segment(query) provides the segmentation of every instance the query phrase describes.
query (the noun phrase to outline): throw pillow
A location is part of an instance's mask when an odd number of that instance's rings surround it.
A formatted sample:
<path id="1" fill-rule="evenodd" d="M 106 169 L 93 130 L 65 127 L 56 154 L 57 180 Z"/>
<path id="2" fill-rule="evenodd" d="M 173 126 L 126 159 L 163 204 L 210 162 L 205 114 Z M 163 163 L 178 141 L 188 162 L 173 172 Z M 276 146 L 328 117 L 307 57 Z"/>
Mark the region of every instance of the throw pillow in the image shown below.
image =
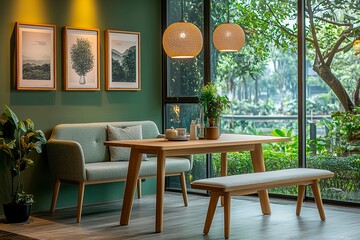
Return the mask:
<path id="1" fill-rule="evenodd" d="M 142 126 L 140 125 L 132 126 L 123 128 L 119 127 L 115 127 L 108 124 L 107 129 L 108 140 L 131 140 L 142 139 Z M 124 161 L 124 160 L 128 161 L 130 158 L 130 153 L 131 149 L 126 147 L 109 147 L 110 153 L 110 160 L 113 161 Z M 144 153 L 142 159 L 146 159 L 146 155 Z"/>

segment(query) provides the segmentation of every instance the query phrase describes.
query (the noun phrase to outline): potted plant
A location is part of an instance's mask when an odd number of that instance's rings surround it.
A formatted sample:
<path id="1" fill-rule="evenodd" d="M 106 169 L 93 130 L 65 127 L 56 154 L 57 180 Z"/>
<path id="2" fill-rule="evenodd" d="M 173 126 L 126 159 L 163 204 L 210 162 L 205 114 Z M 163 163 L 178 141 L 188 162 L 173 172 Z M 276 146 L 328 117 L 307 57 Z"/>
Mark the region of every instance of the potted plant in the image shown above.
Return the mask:
<path id="1" fill-rule="evenodd" d="M 201 93 L 199 98 L 199 102 L 204 111 L 204 116 L 208 122 L 208 126 L 205 130 L 205 139 L 215 139 L 219 138 L 220 134 L 218 125 L 221 114 L 228 108 L 230 107 L 230 102 L 227 96 L 220 96 L 217 92 L 215 85 L 211 83 L 209 83 L 201 88 Z"/>
<path id="2" fill-rule="evenodd" d="M 46 139 L 43 132 L 40 130 L 34 130 L 34 123 L 30 118 L 23 121 L 19 121 L 15 113 L 5 104 L 3 118 L 0 119 L 0 159 L 3 170 L 11 176 L 11 181 L 10 194 L 11 202 L 3 204 L 4 213 L 8 222 L 23 222 L 28 220 L 30 213 L 31 206 L 34 202 L 33 195 L 24 192 L 24 176 L 25 170 L 33 165 L 35 155 L 42 152 L 42 145 L 46 143 Z"/>

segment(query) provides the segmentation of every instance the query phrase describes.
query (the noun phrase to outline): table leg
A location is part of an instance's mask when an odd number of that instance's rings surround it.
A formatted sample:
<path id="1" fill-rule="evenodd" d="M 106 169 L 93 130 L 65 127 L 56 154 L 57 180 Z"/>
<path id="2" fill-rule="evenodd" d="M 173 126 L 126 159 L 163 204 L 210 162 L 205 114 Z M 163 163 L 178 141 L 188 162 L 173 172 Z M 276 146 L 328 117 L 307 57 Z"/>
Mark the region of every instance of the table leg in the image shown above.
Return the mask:
<path id="1" fill-rule="evenodd" d="M 128 225 L 132 208 L 135 191 L 136 189 L 137 181 L 139 174 L 140 166 L 141 164 L 142 154 L 140 154 L 138 149 L 132 148 L 131 151 L 128 169 L 126 184 L 123 202 L 120 221 L 120 225 Z"/>
<path id="2" fill-rule="evenodd" d="M 255 172 L 263 172 L 267 169 L 265 169 L 265 164 L 263 156 L 262 148 L 261 144 L 256 144 L 254 150 L 250 152 L 253 166 Z M 262 210 L 263 215 L 270 215 L 271 211 L 269 202 L 269 198 L 267 190 L 261 190 L 259 191 L 258 192 L 259 198 Z"/>
<path id="3" fill-rule="evenodd" d="M 164 199 L 165 179 L 165 157 L 164 155 L 161 151 L 157 156 L 157 178 L 156 199 L 156 219 L 155 232 L 160 233 L 158 232 L 162 232 L 163 228 L 163 217 Z"/>
<path id="4" fill-rule="evenodd" d="M 226 153 L 221 153 L 221 169 L 220 167 L 221 172 L 221 176 L 226 176 L 227 174 L 227 153 L 225 152 Z M 224 196 L 221 196 L 221 205 L 224 206 Z"/>

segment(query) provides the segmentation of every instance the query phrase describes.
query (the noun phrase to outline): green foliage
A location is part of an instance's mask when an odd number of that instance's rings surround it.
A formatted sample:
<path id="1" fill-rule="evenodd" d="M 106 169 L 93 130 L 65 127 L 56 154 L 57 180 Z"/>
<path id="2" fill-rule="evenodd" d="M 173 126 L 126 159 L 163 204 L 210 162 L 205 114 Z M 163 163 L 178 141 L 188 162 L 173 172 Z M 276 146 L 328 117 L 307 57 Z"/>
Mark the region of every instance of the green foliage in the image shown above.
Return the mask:
<path id="1" fill-rule="evenodd" d="M 333 156 L 329 154 L 311 155 L 309 146 L 307 146 L 307 167 L 330 170 L 335 173 L 335 177 L 321 180 L 320 184 L 323 197 L 329 199 L 360 202 L 360 154 L 353 154 L 345 156 Z M 274 129 L 271 133 L 275 136 L 290 137 L 292 141 L 286 142 L 263 144 L 263 152 L 265 164 L 268 171 L 283 169 L 294 168 L 298 167 L 298 136 L 294 135 L 292 128 L 288 129 Z M 253 172 L 251 157 L 249 152 L 230 152 L 227 156 L 228 175 L 232 175 Z M 190 175 L 190 181 L 206 177 L 206 160 L 195 155 L 194 160 L 194 167 Z M 221 154 L 213 154 L 212 160 L 213 174 L 214 177 L 220 176 L 221 158 Z M 297 190 L 296 185 L 269 190 L 271 193 L 297 195 Z"/>
<path id="2" fill-rule="evenodd" d="M 343 155 L 348 154 L 352 152 L 360 152 L 360 107 L 356 107 L 352 112 L 337 112 L 333 113 L 331 119 L 323 119 L 317 124 L 321 126 L 325 126 L 329 133 L 326 136 L 317 138 L 314 142 L 321 153 L 326 154 L 330 154 L 333 152 L 338 155 Z"/>
<path id="3" fill-rule="evenodd" d="M 217 126 L 219 118 L 224 111 L 228 108 L 230 108 L 230 102 L 227 96 L 222 96 L 218 95 L 217 90 L 214 84 L 210 83 L 209 83 L 203 87 L 201 91 L 201 96 L 200 94 L 199 101 L 200 105 L 204 108 L 204 113 L 205 117 L 209 120 L 210 126 L 214 126 L 215 125 Z M 216 123 L 211 123 L 211 121 L 213 121 Z"/>
<path id="4" fill-rule="evenodd" d="M 34 198 L 33 194 L 28 194 L 24 192 L 15 192 L 12 196 L 11 198 L 11 202 L 19 205 L 23 205 L 27 204 L 32 205 L 34 202 Z"/>
<path id="5" fill-rule="evenodd" d="M 23 121 L 19 121 L 15 113 L 5 104 L 4 109 L 5 119 L 0 119 L 0 151 L 2 154 L 1 161 L 6 161 L 6 163 L 2 163 L 0 167 L 5 167 L 11 174 L 11 198 L 12 202 L 19 202 L 23 203 L 25 201 L 29 204 L 33 204 L 32 195 L 24 193 L 23 188 L 23 172 L 34 164 L 32 153 L 42 153 L 42 145 L 46 143 L 46 138 L 41 130 L 35 130 L 33 121 L 30 118 Z M 17 182 L 16 187 L 14 187 L 15 178 L 17 178 Z"/>
<path id="6" fill-rule="evenodd" d="M 93 53 L 92 52 L 92 46 L 91 42 L 87 39 L 81 38 L 77 38 L 76 40 L 76 44 L 72 45 L 72 46 L 70 50 L 70 56 L 72 63 L 72 67 L 76 73 L 80 76 L 84 76 L 93 69 L 94 65 L 94 60 L 95 58 Z"/>
<path id="7" fill-rule="evenodd" d="M 360 154 L 353 154 L 351 155 L 342 157 L 330 156 L 311 156 L 307 158 L 307 163 L 308 167 L 314 168 L 325 169 L 329 170 L 335 173 L 334 178 L 324 179 L 319 182 L 322 187 L 324 197 L 332 199 L 354 201 L 360 201 L 359 195 L 360 193 Z"/>

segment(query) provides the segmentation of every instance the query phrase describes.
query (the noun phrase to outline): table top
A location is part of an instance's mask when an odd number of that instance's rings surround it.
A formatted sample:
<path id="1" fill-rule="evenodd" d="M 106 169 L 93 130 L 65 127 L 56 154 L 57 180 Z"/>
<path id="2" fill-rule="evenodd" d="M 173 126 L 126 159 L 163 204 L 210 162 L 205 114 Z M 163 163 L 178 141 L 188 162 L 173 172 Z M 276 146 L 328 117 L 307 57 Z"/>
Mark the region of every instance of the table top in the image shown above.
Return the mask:
<path id="1" fill-rule="evenodd" d="M 205 147 L 216 147 L 233 146 L 250 145 L 266 143 L 290 141 L 289 137 L 262 136 L 258 135 L 232 134 L 222 134 L 219 139 L 213 140 L 204 140 L 206 139 L 199 140 L 177 141 L 170 141 L 166 139 L 162 138 L 151 139 L 131 140 L 121 140 L 105 141 L 104 144 L 108 146 L 129 147 L 133 148 L 146 149 L 170 150 L 183 149 L 189 149 Z"/>

